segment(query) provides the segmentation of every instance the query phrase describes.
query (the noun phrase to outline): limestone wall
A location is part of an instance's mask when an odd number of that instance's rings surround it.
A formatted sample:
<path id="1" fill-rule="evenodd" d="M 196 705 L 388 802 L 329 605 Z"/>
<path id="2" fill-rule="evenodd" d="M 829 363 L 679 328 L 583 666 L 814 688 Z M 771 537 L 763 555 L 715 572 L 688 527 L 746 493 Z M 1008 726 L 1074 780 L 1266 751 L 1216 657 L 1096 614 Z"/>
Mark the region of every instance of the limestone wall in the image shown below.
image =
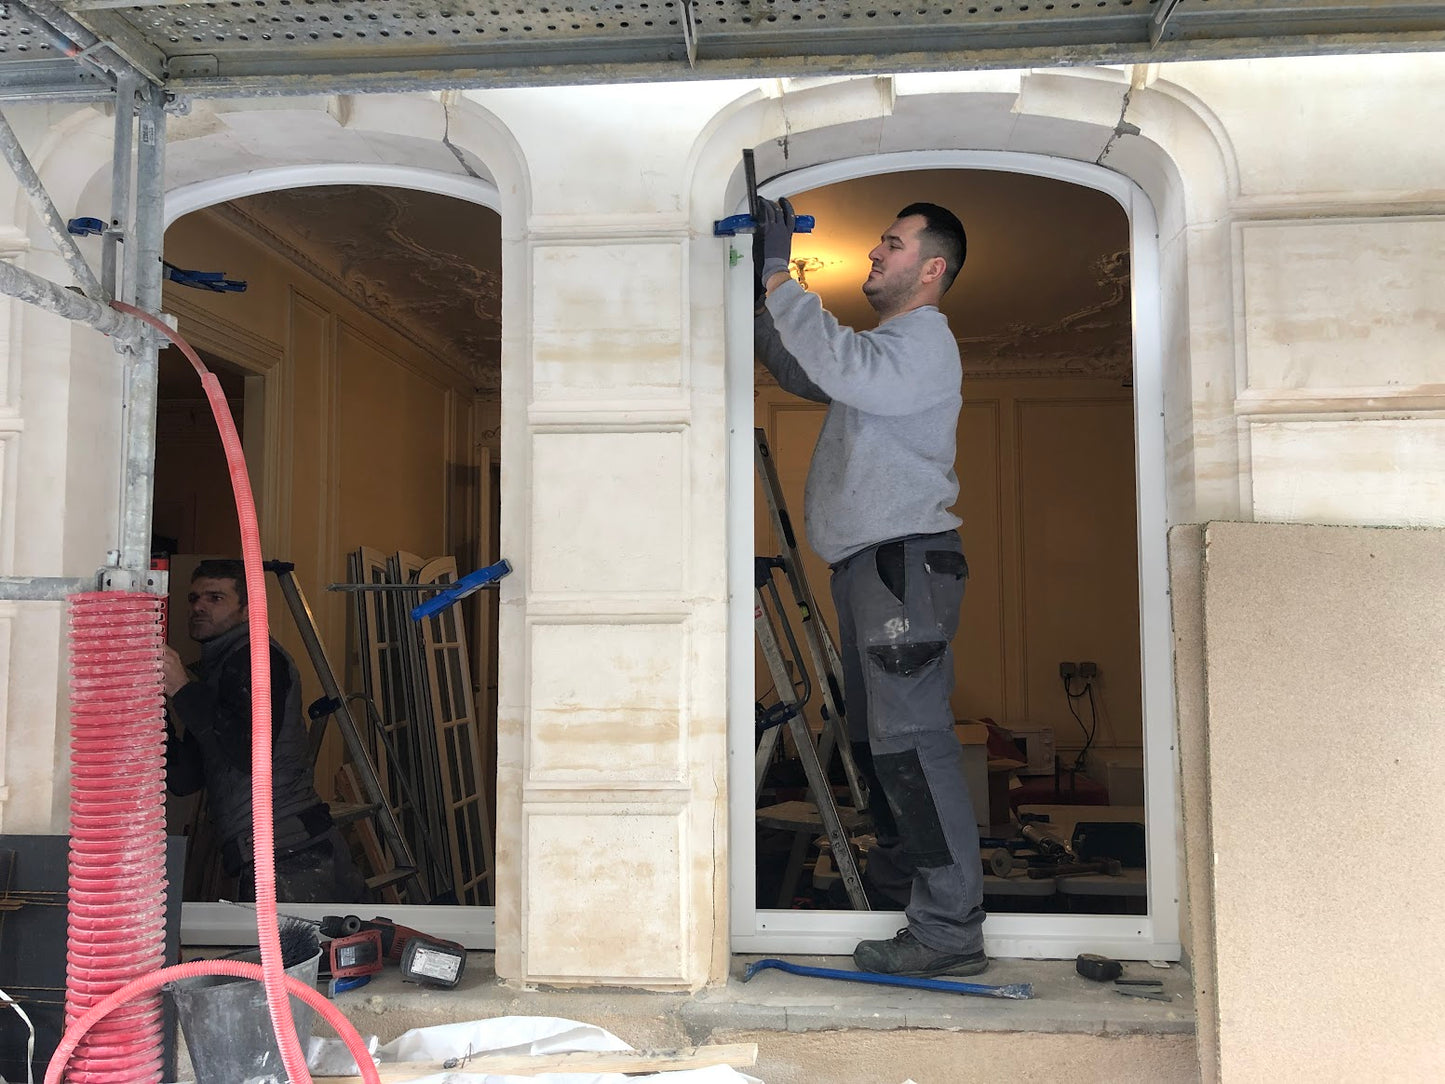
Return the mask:
<path id="1" fill-rule="evenodd" d="M 1158 216 L 1158 291 L 1136 298 L 1139 320 L 1160 326 L 1169 521 L 1239 519 L 1416 525 L 1442 522 L 1445 383 L 1439 350 L 1445 158 L 1426 112 L 1445 81 L 1445 60 L 1389 56 L 1109 70 L 1003 72 L 856 80 L 472 91 L 444 102 L 429 96 L 224 104 L 177 123 L 169 161 L 177 185 L 297 163 L 413 160 L 441 175 L 460 173 L 441 133 L 498 186 L 503 235 L 502 548 L 519 570 L 501 588 L 498 973 L 519 980 L 693 987 L 722 978 L 727 950 L 727 511 L 742 491 L 727 471 L 727 343 L 745 327 L 725 289 L 727 246 L 710 236 L 711 221 L 738 205 L 741 148 L 756 147 L 763 176 L 846 157 L 937 148 L 1011 152 L 1099 163 L 1134 180 Z M 115 390 L 94 337 L 3 305 L 9 327 L 0 540 L 5 573 L 83 574 L 109 546 L 112 493 L 103 470 L 116 444 Z M 56 723 L 62 641 L 54 607 L 10 608 L 4 774 L 6 827 L 54 827 L 65 773 Z M 106 163 L 103 118 L 15 111 L 67 215 Z M 1 238 L 36 268 L 57 269 L 27 212 L 4 196 Z M 1238 1018 L 1224 1015 L 1220 1038 L 1228 1062 Z M 1198 834 L 1186 836 L 1191 863 L 1209 861 Z"/>

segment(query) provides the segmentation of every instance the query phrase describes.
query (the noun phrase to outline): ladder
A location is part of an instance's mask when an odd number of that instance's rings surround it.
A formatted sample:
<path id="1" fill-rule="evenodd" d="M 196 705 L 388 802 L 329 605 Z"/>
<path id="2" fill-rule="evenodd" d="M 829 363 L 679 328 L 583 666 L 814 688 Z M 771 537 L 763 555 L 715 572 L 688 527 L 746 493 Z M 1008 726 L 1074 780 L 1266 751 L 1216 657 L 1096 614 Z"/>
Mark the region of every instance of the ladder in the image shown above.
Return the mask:
<path id="1" fill-rule="evenodd" d="M 785 573 L 807 647 L 813 673 L 819 675 L 824 727 L 818 750 L 820 760 L 827 765 L 835 747 L 840 755 L 854 808 L 861 810 L 867 807 L 867 787 L 858 771 L 852 752 L 846 721 L 841 661 L 829 631 L 822 621 L 804 570 L 796 538 L 764 430 L 755 427 L 755 464 L 762 486 L 775 536 L 784 551 L 776 563 Z"/>
<path id="2" fill-rule="evenodd" d="M 307 709 L 312 720 L 309 735 L 313 763 L 320 748 L 328 719 L 335 718 L 363 797 L 360 808 L 349 812 L 347 820 L 372 819 L 380 830 L 380 839 L 391 857 L 392 867 L 367 879 L 368 888 L 375 891 L 409 882 L 408 893 L 417 904 L 426 902 L 415 859 L 383 792 L 373 763 L 360 736 L 347 699 L 342 692 L 317 631 L 313 614 L 295 578 L 293 562 L 264 561 L 264 569 L 275 574 L 325 695 Z"/>
<path id="3" fill-rule="evenodd" d="M 776 749 L 782 724 L 789 727 L 822 826 L 828 836 L 834 862 L 854 910 L 870 910 L 851 840 L 835 800 L 825 767 L 836 748 L 842 758 L 856 812 L 866 808 L 865 792 L 852 758 L 842 711 L 841 666 L 829 635 L 818 618 L 763 431 L 755 431 L 759 475 L 777 537 L 785 548 L 781 557 L 755 557 L 755 633 L 780 701 L 772 711 L 760 711 L 758 745 L 755 766 L 755 791 L 761 787 L 766 768 Z M 801 658 L 772 573 L 781 568 L 790 584 L 824 704 L 824 732 L 818 749 L 801 710 L 809 689 L 808 671 Z M 804 683 L 805 694 L 800 697 L 783 657 L 775 622 L 781 623 Z M 798 822 L 800 840 L 806 822 Z M 801 858 L 795 847 L 793 866 Z"/>

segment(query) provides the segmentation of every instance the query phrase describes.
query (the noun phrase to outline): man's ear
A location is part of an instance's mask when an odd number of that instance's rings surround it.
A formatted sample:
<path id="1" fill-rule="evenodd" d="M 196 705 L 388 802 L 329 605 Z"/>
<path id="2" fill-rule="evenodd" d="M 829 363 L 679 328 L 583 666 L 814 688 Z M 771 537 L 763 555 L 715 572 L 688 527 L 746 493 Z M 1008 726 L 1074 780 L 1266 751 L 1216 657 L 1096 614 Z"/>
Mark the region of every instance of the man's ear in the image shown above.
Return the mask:
<path id="1" fill-rule="evenodd" d="M 941 256 L 935 256 L 927 259 L 924 263 L 920 279 L 921 283 L 930 285 L 940 281 L 945 275 L 947 268 L 947 260 Z"/>

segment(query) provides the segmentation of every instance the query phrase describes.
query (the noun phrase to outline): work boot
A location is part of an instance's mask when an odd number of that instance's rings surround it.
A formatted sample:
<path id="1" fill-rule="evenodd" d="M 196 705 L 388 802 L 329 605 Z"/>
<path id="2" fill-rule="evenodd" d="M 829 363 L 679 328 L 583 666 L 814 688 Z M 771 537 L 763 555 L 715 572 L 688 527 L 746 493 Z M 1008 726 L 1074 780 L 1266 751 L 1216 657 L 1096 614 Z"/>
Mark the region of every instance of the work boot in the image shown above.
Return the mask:
<path id="1" fill-rule="evenodd" d="M 983 949 L 970 953 L 950 953 L 928 947 L 917 940 L 906 926 L 890 940 L 861 941 L 854 950 L 853 961 L 859 970 L 885 974 L 916 977 L 928 977 L 942 975 L 970 976 L 982 973 L 990 963 Z"/>

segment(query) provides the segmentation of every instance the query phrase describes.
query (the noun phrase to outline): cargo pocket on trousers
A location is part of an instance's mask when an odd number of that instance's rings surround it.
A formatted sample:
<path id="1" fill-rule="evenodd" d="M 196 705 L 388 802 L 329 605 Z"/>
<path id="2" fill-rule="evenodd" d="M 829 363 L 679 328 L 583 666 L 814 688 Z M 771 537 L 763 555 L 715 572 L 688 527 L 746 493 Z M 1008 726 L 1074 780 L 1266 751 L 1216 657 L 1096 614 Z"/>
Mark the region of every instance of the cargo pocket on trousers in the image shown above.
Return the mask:
<path id="1" fill-rule="evenodd" d="M 897 823 L 906 854 L 918 868 L 936 868 L 952 865 L 953 861 L 938 813 L 917 752 L 913 749 L 897 753 L 874 755 L 874 766 Z"/>

